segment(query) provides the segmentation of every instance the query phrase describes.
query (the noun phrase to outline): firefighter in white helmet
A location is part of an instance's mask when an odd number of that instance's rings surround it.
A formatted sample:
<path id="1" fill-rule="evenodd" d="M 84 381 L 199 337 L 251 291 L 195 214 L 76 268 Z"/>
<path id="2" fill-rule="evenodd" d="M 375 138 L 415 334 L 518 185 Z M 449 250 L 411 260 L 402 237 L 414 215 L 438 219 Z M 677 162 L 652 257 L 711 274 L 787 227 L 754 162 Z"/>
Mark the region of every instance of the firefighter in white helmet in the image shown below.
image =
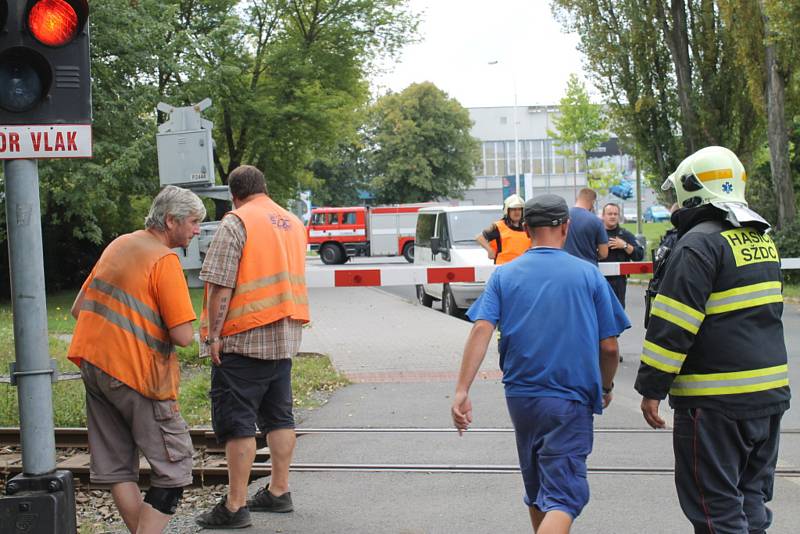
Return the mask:
<path id="1" fill-rule="evenodd" d="M 492 224 L 475 238 L 478 244 L 486 250 L 489 258 L 494 260 L 495 264 L 500 265 L 509 262 L 524 253 L 531 246 L 530 239 L 522 227 L 522 217 L 524 205 L 524 201 L 518 194 L 512 194 L 505 199 L 502 219 Z"/>
<path id="2" fill-rule="evenodd" d="M 780 257 L 768 233 L 769 223 L 749 208 L 745 199 L 746 173 L 733 151 L 712 145 L 686 158 L 664 184 L 664 188 L 675 188 L 679 208 L 671 218 L 678 231 L 678 240 L 657 276 L 661 276 L 652 306 L 635 388 L 643 396 L 641 407 L 646 422 L 654 428 L 664 428 L 665 422 L 659 414 L 659 404 L 667 395 L 674 412 L 673 444 L 675 461 L 675 482 L 681 508 L 697 532 L 737 533 L 767 531 L 773 515 L 765 504 L 772 498 L 781 417 L 789 407 L 787 355 L 781 318 L 783 307 Z"/>

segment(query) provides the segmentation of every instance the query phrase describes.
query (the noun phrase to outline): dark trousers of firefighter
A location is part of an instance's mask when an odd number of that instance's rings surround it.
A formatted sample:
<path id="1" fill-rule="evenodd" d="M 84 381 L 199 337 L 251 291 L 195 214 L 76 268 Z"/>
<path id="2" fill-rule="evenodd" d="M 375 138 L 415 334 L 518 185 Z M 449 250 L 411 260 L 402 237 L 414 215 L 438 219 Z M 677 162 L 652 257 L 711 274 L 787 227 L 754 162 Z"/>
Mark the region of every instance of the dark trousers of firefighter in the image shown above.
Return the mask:
<path id="1" fill-rule="evenodd" d="M 626 289 L 627 283 L 627 276 L 607 276 L 606 279 L 614 292 L 623 308 L 625 308 Z"/>
<path id="2" fill-rule="evenodd" d="M 765 504 L 772 499 L 775 469 L 778 452 L 781 414 L 750 419 L 735 420 L 711 409 L 678 409 L 674 415 L 673 443 L 675 458 L 675 482 L 681 508 L 697 534 L 763 534 L 772 522 L 772 513 Z"/>

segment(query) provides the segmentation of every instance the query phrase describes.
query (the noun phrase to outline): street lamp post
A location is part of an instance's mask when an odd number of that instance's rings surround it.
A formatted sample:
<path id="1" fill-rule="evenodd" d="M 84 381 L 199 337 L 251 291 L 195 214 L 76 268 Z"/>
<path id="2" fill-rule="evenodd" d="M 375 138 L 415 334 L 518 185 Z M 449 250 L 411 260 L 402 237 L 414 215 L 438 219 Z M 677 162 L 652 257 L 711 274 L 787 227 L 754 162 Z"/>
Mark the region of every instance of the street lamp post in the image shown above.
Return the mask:
<path id="1" fill-rule="evenodd" d="M 511 74 L 514 99 L 514 103 L 512 115 L 513 117 L 514 144 L 515 156 L 515 193 L 523 197 L 520 187 L 520 168 L 521 162 L 520 157 L 517 112 L 517 94 L 515 74 L 513 68 L 511 68 Z M 495 65 L 500 64 L 498 60 L 488 62 L 489 65 Z"/>

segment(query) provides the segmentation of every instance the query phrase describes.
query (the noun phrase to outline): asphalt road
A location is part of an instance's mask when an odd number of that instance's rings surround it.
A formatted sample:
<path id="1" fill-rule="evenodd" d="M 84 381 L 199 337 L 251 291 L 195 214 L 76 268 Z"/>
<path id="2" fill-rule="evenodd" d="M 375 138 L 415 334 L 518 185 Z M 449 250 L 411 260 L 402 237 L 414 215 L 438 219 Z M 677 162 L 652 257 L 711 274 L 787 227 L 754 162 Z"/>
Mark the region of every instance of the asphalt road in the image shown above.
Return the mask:
<path id="1" fill-rule="evenodd" d="M 624 333 L 620 340 L 620 347 L 625 359 L 618 372 L 617 381 L 618 396 L 616 400 L 626 403 L 639 403 L 635 395 L 621 394 L 625 391 L 633 391 L 633 384 L 638 366 L 638 359 L 644 337 L 643 318 L 643 287 L 635 284 L 629 284 L 627 298 L 627 310 L 633 327 Z M 800 305 L 788 302 L 784 308 L 784 334 L 789 356 L 789 373 L 790 383 L 796 387 L 800 382 Z M 411 286 L 388 286 L 371 289 L 392 295 L 413 304 L 417 304 L 415 288 Z M 347 264 L 362 266 L 398 265 L 407 264 L 401 256 L 396 258 L 354 258 Z M 800 409 L 795 408 L 788 411 L 784 416 L 783 427 L 787 429 L 800 429 Z M 318 269 L 327 269 L 333 267 L 324 265 L 318 258 L 309 258 L 308 263 L 309 268 Z M 441 309 L 440 302 L 434 302 L 433 309 Z"/>

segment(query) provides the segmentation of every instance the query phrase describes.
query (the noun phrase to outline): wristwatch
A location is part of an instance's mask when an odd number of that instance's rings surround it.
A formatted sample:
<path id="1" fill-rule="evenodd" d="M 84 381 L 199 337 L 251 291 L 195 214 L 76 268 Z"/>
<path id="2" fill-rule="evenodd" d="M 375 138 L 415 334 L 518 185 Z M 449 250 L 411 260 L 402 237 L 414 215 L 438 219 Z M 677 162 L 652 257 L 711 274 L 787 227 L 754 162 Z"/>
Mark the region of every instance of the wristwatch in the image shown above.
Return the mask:
<path id="1" fill-rule="evenodd" d="M 203 345 L 209 346 L 222 340 L 221 339 L 220 337 L 206 337 L 203 341 Z"/>
<path id="2" fill-rule="evenodd" d="M 603 395 L 606 395 L 612 392 L 614 388 L 614 383 L 613 380 L 611 386 L 607 388 L 604 386 L 602 386 Z"/>

